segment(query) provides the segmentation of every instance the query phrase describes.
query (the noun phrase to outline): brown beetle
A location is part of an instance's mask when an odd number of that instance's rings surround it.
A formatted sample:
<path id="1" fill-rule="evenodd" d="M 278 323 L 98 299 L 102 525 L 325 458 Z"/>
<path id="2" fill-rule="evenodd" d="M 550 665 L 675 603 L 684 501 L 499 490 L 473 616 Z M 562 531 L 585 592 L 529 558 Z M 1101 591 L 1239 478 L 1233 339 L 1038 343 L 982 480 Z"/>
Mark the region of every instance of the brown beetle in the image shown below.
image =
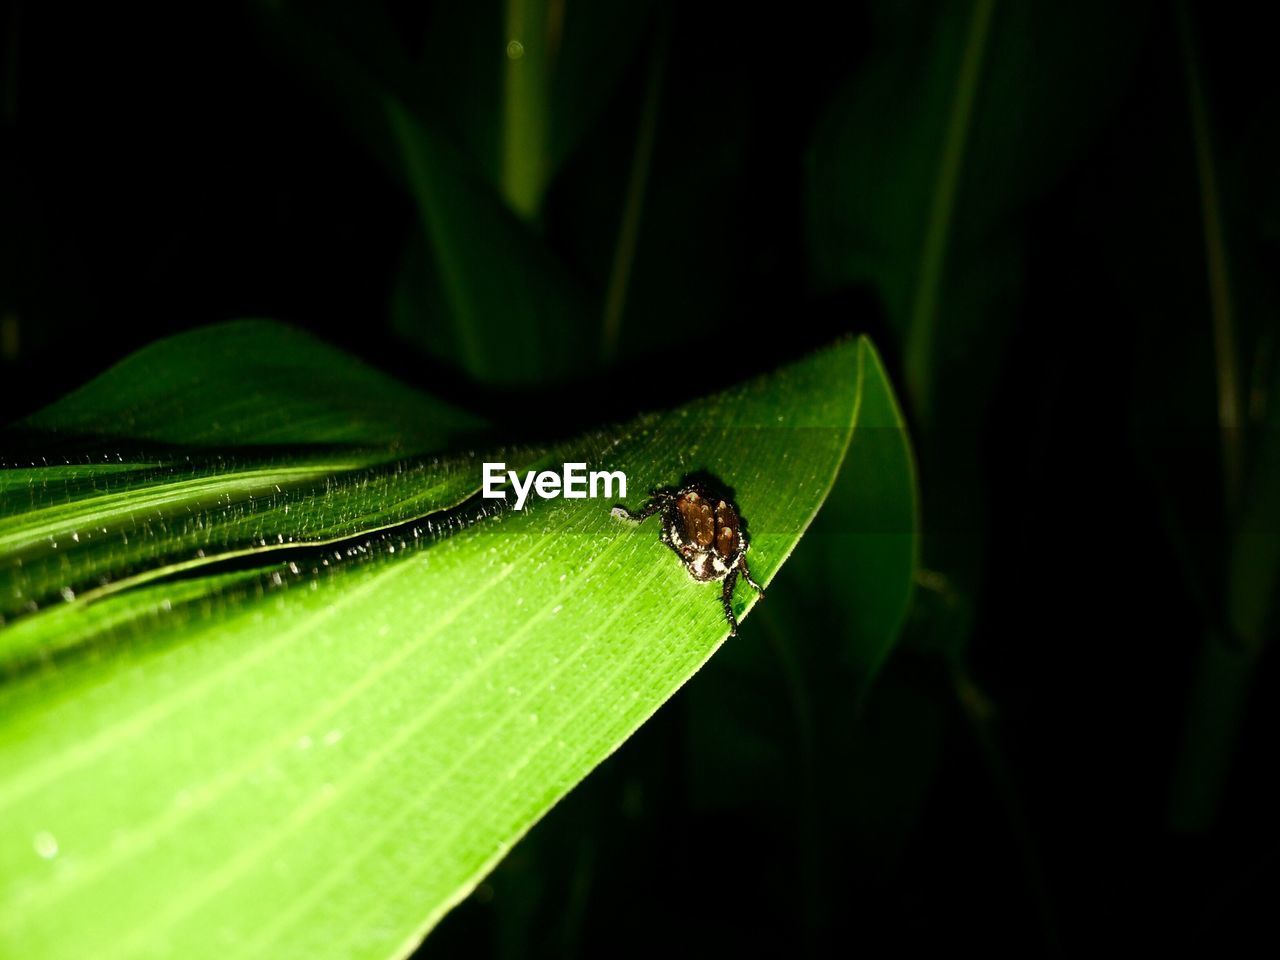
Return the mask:
<path id="1" fill-rule="evenodd" d="M 698 581 L 723 581 L 722 603 L 731 636 L 736 634 L 738 624 L 732 608 L 732 597 L 739 573 L 763 598 L 764 590 L 751 576 L 746 559 L 749 542 L 736 505 L 726 496 L 721 495 L 705 483 L 695 482 L 676 489 L 668 488 L 652 490 L 650 502 L 635 513 L 620 505 L 613 508 L 613 515 L 635 522 L 640 522 L 661 511 L 661 540 L 675 552 L 693 578 Z"/>

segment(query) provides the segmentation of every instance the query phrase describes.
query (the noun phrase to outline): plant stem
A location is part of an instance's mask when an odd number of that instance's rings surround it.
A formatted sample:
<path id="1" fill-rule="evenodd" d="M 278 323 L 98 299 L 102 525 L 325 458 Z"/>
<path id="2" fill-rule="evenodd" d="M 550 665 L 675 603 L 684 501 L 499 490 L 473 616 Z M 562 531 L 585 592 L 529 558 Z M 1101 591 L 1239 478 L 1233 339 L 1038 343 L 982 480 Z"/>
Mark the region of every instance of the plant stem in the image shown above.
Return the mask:
<path id="1" fill-rule="evenodd" d="M 503 195 L 512 209 L 526 221 L 537 215 L 546 185 L 548 166 L 549 90 L 553 64 L 558 48 L 563 9 L 562 0 L 507 0 L 504 39 L 506 56 L 502 113 L 502 147 L 500 182 Z"/>
<path id="2" fill-rule="evenodd" d="M 1230 626 L 1210 630 L 1204 641 L 1190 694 L 1183 745 L 1174 774 L 1169 815 L 1171 826 L 1182 831 L 1200 831 L 1214 822 L 1230 767 L 1230 756 L 1239 732 L 1252 682 L 1254 656 L 1248 648 L 1238 649 Z M 1207 106 L 1186 2 L 1178 6 L 1179 31 L 1187 85 L 1188 104 L 1200 192 L 1216 375 L 1218 420 L 1222 447 L 1223 490 L 1229 538 L 1240 504 L 1244 464 L 1239 373 L 1223 222 L 1215 173 Z M 1234 572 L 1227 568 L 1228 593 Z"/>
<path id="3" fill-rule="evenodd" d="M 1216 372 L 1218 417 L 1222 446 L 1224 491 L 1229 517 L 1234 514 L 1240 495 L 1243 467 L 1243 454 L 1239 371 L 1225 241 L 1204 90 L 1196 55 L 1189 12 L 1185 2 L 1179 4 L 1179 23 L 1186 74 L 1188 102 L 1199 182 Z"/>

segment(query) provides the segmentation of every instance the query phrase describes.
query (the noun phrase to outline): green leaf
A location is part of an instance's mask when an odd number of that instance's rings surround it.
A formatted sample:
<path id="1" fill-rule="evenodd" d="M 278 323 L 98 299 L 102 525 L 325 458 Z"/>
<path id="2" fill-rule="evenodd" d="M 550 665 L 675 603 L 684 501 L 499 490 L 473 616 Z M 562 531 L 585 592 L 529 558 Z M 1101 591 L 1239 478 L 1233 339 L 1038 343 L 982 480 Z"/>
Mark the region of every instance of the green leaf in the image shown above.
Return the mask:
<path id="1" fill-rule="evenodd" d="M 1091 142 L 1120 97 L 1139 48 L 1145 10 L 1091 2 L 1066 6 L 1002 3 L 995 0 L 949 0 L 945 4 L 874 3 L 870 55 L 818 122 L 807 162 L 807 229 L 816 283 L 826 291 L 864 288 L 874 292 L 897 342 L 891 354 L 900 358 L 905 403 L 918 426 L 924 476 L 939 478 L 924 506 L 928 565 L 946 572 L 965 593 L 979 583 L 984 550 L 981 519 L 989 485 L 974 437 L 985 431 L 995 384 L 1000 383 L 1022 292 L 1030 210 Z M 956 516 L 973 517 L 972 532 L 956 535 Z"/>
<path id="2" fill-rule="evenodd" d="M 19 429 L 113 439 L 202 446 L 345 445 L 423 452 L 441 448 L 484 426 L 480 420 L 404 385 L 300 331 L 271 321 L 245 320 L 211 326 L 162 340 L 133 354 L 90 383 L 18 424 Z"/>
<path id="3" fill-rule="evenodd" d="M 858 418 L 859 427 L 825 508 L 781 580 L 788 602 L 818 606 L 828 611 L 832 635 L 842 639 L 837 656 L 846 693 L 863 694 L 896 642 L 908 608 L 919 549 L 914 458 L 905 422 L 882 363 L 874 349 L 868 346 Z M 798 647 L 806 640 L 800 633 L 788 630 L 789 642 Z"/>
<path id="4" fill-rule="evenodd" d="M 387 100 L 386 109 L 428 244 L 411 245 L 398 282 L 393 310 L 396 330 L 430 353 L 460 366 L 467 374 L 484 383 L 524 384 L 563 377 L 583 367 L 591 354 L 585 330 L 585 303 L 561 265 L 512 214 L 491 186 L 476 174 L 463 155 L 431 126 L 414 117 L 397 101 Z"/>
<path id="5" fill-rule="evenodd" d="M 211 572 L 192 571 L 104 595 L 42 607 L 0 630 L 0 718 L 0 953 L 47 957 L 175 953 L 190 956 L 398 956 L 408 952 L 546 810 L 653 713 L 726 639 L 717 585 L 695 583 L 659 541 L 655 521 L 635 526 L 611 517 L 609 500 L 535 500 L 523 511 L 451 511 L 326 547 L 249 557 Z M 707 470 L 730 484 L 751 532 L 751 570 L 769 583 L 829 492 L 853 433 L 870 347 L 851 341 L 736 389 L 547 450 L 546 461 L 578 460 L 628 474 L 628 505 L 639 506 L 648 487 L 676 483 L 689 471 Z M 25 467 L 7 489 L 27 487 L 32 510 L 51 506 L 39 467 Z M 387 489 L 408 493 L 436 477 L 426 464 Z M 128 493 L 140 497 L 166 489 L 160 476 Z M 329 493 L 316 487 L 314 516 L 323 520 Z M 735 604 L 743 615 L 757 600 L 744 586 Z M 210 393 L 211 419 L 225 393 Z"/>
<path id="6" fill-rule="evenodd" d="M 596 323 L 577 281 L 537 236 L 534 214 L 555 174 L 598 116 L 647 33 L 648 3 L 634 0 L 600 9 L 514 2 L 450 4 L 431 11 L 420 55 L 412 58 L 384 12 L 353 18 L 347 5 L 293 6 L 256 5 L 268 29 L 331 97 L 369 148 L 406 187 L 416 205 L 420 229 L 411 236 L 399 268 L 390 315 L 395 331 L 413 345 L 485 384 L 520 385 L 561 380 L 590 368 L 597 358 Z M 514 61 L 507 53 L 510 28 L 520 33 L 523 54 Z M 449 90 L 448 98 L 432 97 L 432 90 Z"/>
<path id="7" fill-rule="evenodd" d="M 390 92 L 403 99 L 420 90 L 448 90 L 439 107 L 457 133 L 457 139 L 509 204 L 524 219 L 538 218 L 547 189 L 603 111 L 649 33 L 652 3 L 647 0 L 617 0 L 609 4 L 567 4 L 545 0 L 477 0 L 464 4 L 442 4 L 429 11 L 420 53 L 413 64 L 416 89 L 393 88 Z M 402 45 L 392 43 L 388 53 L 396 56 Z"/>
<path id="8" fill-rule="evenodd" d="M 892 710 L 898 699 L 866 696 L 900 635 L 910 599 L 918 552 L 917 511 L 912 451 L 905 425 L 879 357 L 867 348 L 855 434 L 836 483 L 816 521 L 772 586 L 768 601 L 741 633 L 745 642 L 726 649 L 687 694 L 691 749 L 691 791 L 699 804 L 730 817 L 747 809 L 755 822 L 776 824 L 797 854 L 804 915 L 794 923 L 844 909 L 823 877 L 841 875 L 850 856 L 866 856 L 866 847 L 852 849 L 849 836 L 827 825 L 847 821 L 852 809 L 882 828 L 890 818 L 879 810 L 893 808 L 904 823 L 902 771 L 916 771 L 937 753 L 924 742 L 930 709 L 921 710 L 920 696 L 909 698 L 917 722 L 872 727 L 883 737 L 889 728 L 915 752 L 878 766 L 864 719 L 867 709 Z M 875 799 L 897 790 L 878 810 Z M 809 628 L 814 622 L 824 625 L 819 636 Z"/>
<path id="9" fill-rule="evenodd" d="M 131 356 L 89 384 L 17 425 L 49 451 L 74 446 L 61 456 L 45 453 L 27 470 L 10 463 L 0 475 L 0 623 L 63 599 L 94 596 L 154 577 L 234 557 L 307 543 L 333 542 L 457 504 L 476 489 L 470 464 L 424 456 L 467 437 L 481 427 L 481 421 L 406 387 L 298 331 L 262 320 L 217 325 L 160 341 Z M 102 448 L 101 444 L 151 441 L 147 450 Z M 12 640 L 0 650 L 0 663 L 15 654 Z M 91 438 L 92 453 L 80 451 Z"/>
<path id="10" fill-rule="evenodd" d="M 875 3 L 873 55 L 842 91 L 819 123 L 809 158 L 808 228 L 817 281 L 827 289 L 856 284 L 873 285 L 899 335 L 911 407 L 924 422 L 949 401 L 949 387 L 981 409 L 973 363 L 996 360 L 1003 326 L 992 322 L 1019 271 L 1018 212 L 1055 180 L 1090 140 L 1122 86 L 1135 52 L 1141 11 L 1094 3 L 1059 6 L 956 0 L 945 3 Z M 946 374 L 957 379 L 954 385 L 934 382 Z"/>
<path id="11" fill-rule="evenodd" d="M 1274 635 L 1280 577 L 1280 415 L 1274 400 L 1280 376 L 1274 353 L 1273 226 L 1266 207 L 1275 181 L 1267 161 L 1276 155 L 1275 136 L 1259 111 L 1244 111 L 1235 102 L 1251 103 L 1230 70 L 1214 70 L 1201 49 L 1205 17 L 1177 7 L 1178 48 L 1190 136 L 1181 125 L 1172 128 L 1162 162 L 1191 150 L 1195 166 L 1168 163 L 1181 188 L 1134 191 L 1136 213 L 1143 199 L 1160 203 L 1162 230 L 1151 231 L 1151 220 L 1131 224 L 1119 217 L 1109 234 L 1116 251 L 1140 226 L 1146 257 L 1126 256 L 1125 275 L 1131 288 L 1156 276 L 1160 287 L 1134 299 L 1134 311 L 1148 316 L 1143 347 L 1135 447 L 1145 453 L 1155 485 L 1162 492 L 1168 536 L 1178 545 L 1186 588 L 1203 612 L 1205 633 L 1188 692 L 1183 740 L 1172 783 L 1169 823 L 1180 832 L 1207 831 L 1221 815 L 1265 644 Z M 1218 447 L 1221 459 L 1218 471 L 1187 470 L 1184 450 Z M 1171 325 L 1168 318 L 1189 314 L 1189 322 Z M 1200 254 L 1200 263 L 1189 261 L 1186 250 Z M 1178 256 L 1167 256 L 1167 247 L 1178 245 Z"/>

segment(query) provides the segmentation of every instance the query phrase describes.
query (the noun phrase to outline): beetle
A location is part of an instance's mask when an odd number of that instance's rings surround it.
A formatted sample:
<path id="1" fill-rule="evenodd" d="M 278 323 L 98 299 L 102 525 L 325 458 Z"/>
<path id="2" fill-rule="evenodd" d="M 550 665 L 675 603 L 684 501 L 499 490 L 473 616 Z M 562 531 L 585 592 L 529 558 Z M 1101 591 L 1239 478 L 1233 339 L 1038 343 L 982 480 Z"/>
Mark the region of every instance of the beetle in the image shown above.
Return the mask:
<path id="1" fill-rule="evenodd" d="M 739 575 L 763 597 L 765 589 L 752 578 L 746 559 L 749 540 L 737 507 L 729 497 L 708 482 L 694 481 L 677 488 L 659 488 L 651 491 L 649 502 L 635 513 L 620 504 L 612 509 L 613 516 L 638 523 L 657 513 L 661 514 L 660 540 L 675 552 L 693 579 L 700 582 L 723 581 L 722 606 L 733 637 L 739 625 L 732 608 L 732 597 Z"/>

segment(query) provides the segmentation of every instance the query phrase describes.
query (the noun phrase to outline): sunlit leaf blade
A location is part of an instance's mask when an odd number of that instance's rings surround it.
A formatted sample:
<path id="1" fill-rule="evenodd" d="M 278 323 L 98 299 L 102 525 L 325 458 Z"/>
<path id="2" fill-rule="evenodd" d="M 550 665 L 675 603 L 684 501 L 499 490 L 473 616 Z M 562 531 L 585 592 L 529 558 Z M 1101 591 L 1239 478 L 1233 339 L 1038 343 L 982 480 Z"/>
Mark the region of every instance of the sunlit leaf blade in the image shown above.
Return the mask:
<path id="1" fill-rule="evenodd" d="M 431 457 L 400 458 L 361 467 L 359 457 L 302 459 L 286 462 L 223 457 L 202 459 L 190 455 L 180 460 L 130 465 L 124 472 L 107 472 L 91 486 L 78 479 L 42 478 L 39 466 L 5 470 L 32 485 L 0 496 L 5 513 L 0 516 L 0 625 L 53 603 L 70 602 L 151 578 L 238 557 L 309 544 L 329 543 L 412 520 L 458 504 L 477 490 L 476 470 L 468 460 Z M 0 663 L 8 656 L 8 645 L 0 642 Z M 80 468 L 90 476 L 97 465 L 89 462 Z M 510 458 L 520 465 L 528 459 L 522 454 Z"/>
<path id="2" fill-rule="evenodd" d="M 450 513 L 347 542 L 340 551 L 307 550 L 251 568 L 151 582 L 88 603 L 58 605 L 17 621 L 0 636 L 23 630 L 32 649 L 42 632 L 77 631 L 75 651 L 4 675 L 0 706 L 0 952 L 24 956 L 393 956 L 405 954 L 553 803 L 624 740 L 707 659 L 728 634 L 715 585 L 695 583 L 659 540 L 655 522 L 634 526 L 610 516 L 610 501 L 558 499 L 465 521 Z M 867 344 L 850 342 L 739 388 L 567 444 L 553 455 L 627 473 L 629 505 L 638 506 L 650 486 L 676 483 L 689 471 L 707 470 L 731 485 L 751 531 L 751 570 L 766 584 L 796 544 L 830 489 L 854 431 Z M 744 586 L 735 601 L 740 616 L 756 601 Z"/>
<path id="3" fill-rule="evenodd" d="M 299 332 L 277 324 L 258 321 L 218 325 L 170 338 L 138 352 L 73 394 L 22 422 L 3 438 L 28 446 L 28 453 L 0 458 L 0 625 L 55 602 L 118 587 L 138 578 L 292 544 L 328 542 L 409 520 L 458 503 L 476 490 L 476 474 L 468 462 L 429 455 L 478 429 L 480 421 L 417 392 Z M 38 454 L 32 451 L 69 445 L 73 452 Z M 133 449 L 100 447 L 126 440 Z M 79 452 L 88 443 L 100 449 L 91 455 Z M 0 643 L 0 662 L 12 652 Z"/>

